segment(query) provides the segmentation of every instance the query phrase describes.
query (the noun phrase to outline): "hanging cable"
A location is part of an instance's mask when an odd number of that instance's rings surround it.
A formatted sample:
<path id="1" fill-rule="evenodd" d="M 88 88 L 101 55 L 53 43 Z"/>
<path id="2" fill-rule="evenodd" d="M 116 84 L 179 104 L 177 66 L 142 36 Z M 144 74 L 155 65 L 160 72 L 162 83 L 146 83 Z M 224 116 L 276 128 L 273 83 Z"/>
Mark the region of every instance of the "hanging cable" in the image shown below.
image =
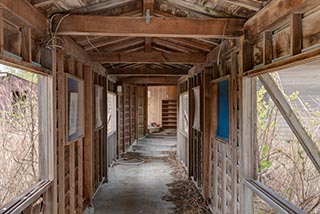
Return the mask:
<path id="1" fill-rule="evenodd" d="M 228 19 L 227 19 L 224 26 L 224 29 L 220 45 L 218 53 L 217 62 L 217 66 L 219 66 L 220 62 L 220 57 L 223 43 L 226 30 L 227 25 L 228 23 Z"/>

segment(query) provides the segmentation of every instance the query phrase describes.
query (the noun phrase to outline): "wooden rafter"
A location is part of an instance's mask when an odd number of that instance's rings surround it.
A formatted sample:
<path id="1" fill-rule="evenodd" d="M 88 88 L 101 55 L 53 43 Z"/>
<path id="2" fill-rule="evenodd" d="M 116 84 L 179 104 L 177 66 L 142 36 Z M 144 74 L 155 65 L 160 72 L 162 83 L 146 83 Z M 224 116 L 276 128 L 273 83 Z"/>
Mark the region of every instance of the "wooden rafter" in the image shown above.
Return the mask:
<path id="1" fill-rule="evenodd" d="M 113 45 L 127 40 L 131 38 L 129 37 L 115 37 L 109 38 L 111 37 L 107 37 L 95 42 L 88 38 L 87 41 L 87 43 L 84 47 L 84 50 L 88 51 L 90 50 L 94 50 L 94 49 L 110 45 Z M 89 40 L 91 44 L 88 44 L 89 42 Z"/>
<path id="2" fill-rule="evenodd" d="M 168 48 L 174 51 L 175 52 L 181 52 L 186 53 L 195 52 L 194 50 L 184 46 L 177 44 L 173 43 L 172 41 L 161 38 L 154 38 L 153 41 L 155 45 L 157 45 Z"/>
<path id="3" fill-rule="evenodd" d="M 228 2 L 232 4 L 246 8 L 254 11 L 258 11 L 260 10 L 262 6 L 261 3 L 256 2 L 251 0 L 225 0 L 223 1 Z"/>
<path id="4" fill-rule="evenodd" d="M 177 83 L 178 78 L 176 77 L 147 77 L 141 76 L 139 77 L 133 77 L 123 78 L 119 79 L 124 83 L 131 84 L 135 84 L 152 85 L 176 85 Z"/>
<path id="5" fill-rule="evenodd" d="M 221 17 L 219 18 L 226 17 L 230 17 L 232 16 L 225 13 L 199 5 L 192 2 L 177 0 L 167 0 L 168 3 L 175 7 L 188 10 L 189 11 L 203 15 L 211 17 Z"/>
<path id="6" fill-rule="evenodd" d="M 95 13 L 99 11 L 106 10 L 112 8 L 118 8 L 129 3 L 135 2 L 139 2 L 136 0 L 112 0 L 110 1 L 100 2 L 92 5 L 86 6 L 72 10 L 72 13 L 81 14 Z"/>
<path id="7" fill-rule="evenodd" d="M 174 63 L 178 64 L 180 63 L 184 64 L 197 63 L 203 63 L 205 60 L 205 54 L 197 53 L 188 54 L 182 53 L 172 53 L 150 52 L 151 53 L 143 52 L 134 52 L 132 53 L 118 53 L 108 54 L 92 53 L 91 52 L 90 57 L 93 62 L 108 63 Z"/>
<path id="8" fill-rule="evenodd" d="M 159 37 L 182 37 L 187 38 L 191 37 L 200 38 L 233 38 L 241 36 L 245 19 L 225 19 L 224 18 L 212 19 L 164 18 L 159 18 L 155 17 L 151 19 L 151 23 L 147 24 L 144 17 L 114 17 L 100 16 L 78 15 L 70 15 L 63 20 L 57 32 L 58 35 L 87 35 L 114 36 Z M 60 19 L 58 17 L 55 21 L 55 26 Z"/>

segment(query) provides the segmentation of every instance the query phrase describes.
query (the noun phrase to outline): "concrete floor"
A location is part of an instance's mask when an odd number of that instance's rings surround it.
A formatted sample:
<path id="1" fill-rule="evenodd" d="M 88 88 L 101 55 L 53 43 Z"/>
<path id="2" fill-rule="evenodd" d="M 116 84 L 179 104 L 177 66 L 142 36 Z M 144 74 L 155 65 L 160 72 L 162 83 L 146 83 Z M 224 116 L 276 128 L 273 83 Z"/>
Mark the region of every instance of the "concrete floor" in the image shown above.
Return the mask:
<path id="1" fill-rule="evenodd" d="M 166 184 L 173 182 L 173 178 L 170 174 L 172 170 L 167 162 L 160 160 L 148 160 L 145 164 L 129 166 L 123 165 L 117 165 L 110 169 L 109 176 L 109 183 L 103 184 L 100 190 L 95 197 L 94 204 L 95 202 L 95 214 L 166 214 L 171 213 L 169 210 L 175 206 L 171 202 L 167 202 L 161 199 L 168 191 Z"/>

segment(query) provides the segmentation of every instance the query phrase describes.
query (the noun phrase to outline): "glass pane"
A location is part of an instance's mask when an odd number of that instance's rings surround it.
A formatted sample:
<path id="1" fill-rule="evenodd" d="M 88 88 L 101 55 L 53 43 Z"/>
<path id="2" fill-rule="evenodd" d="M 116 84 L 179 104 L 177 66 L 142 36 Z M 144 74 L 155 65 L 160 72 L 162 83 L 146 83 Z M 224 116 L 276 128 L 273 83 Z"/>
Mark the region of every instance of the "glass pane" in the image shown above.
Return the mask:
<path id="1" fill-rule="evenodd" d="M 39 104 L 39 88 L 43 78 L 39 78 L 38 75 L 9 67 L 0 65 L 0 207 L 12 200 L 35 184 L 39 179 Z"/>
<path id="2" fill-rule="evenodd" d="M 257 87 L 257 133 L 258 147 L 256 152 L 257 154 L 257 179 L 268 186 L 290 202 L 309 213 L 320 213 L 320 205 L 318 202 L 320 195 L 320 186 L 319 184 L 320 176 L 318 172 L 282 116 L 279 110 L 275 105 L 260 81 L 258 81 Z"/>
<path id="3" fill-rule="evenodd" d="M 316 62 L 299 66 L 278 72 L 273 73 L 272 76 L 293 109 L 296 115 L 303 126 L 316 144 L 320 151 L 320 83 L 320 61 Z"/>

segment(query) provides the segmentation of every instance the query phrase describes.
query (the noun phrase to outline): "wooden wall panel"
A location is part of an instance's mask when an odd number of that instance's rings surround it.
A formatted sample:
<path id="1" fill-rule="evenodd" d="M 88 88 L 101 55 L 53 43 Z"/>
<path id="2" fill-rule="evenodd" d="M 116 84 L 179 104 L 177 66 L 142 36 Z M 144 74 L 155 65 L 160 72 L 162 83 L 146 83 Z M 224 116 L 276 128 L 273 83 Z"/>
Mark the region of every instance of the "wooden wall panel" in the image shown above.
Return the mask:
<path id="1" fill-rule="evenodd" d="M 137 138 L 138 134 L 137 132 L 138 128 L 138 121 L 137 116 L 138 118 L 137 110 L 138 112 L 139 107 L 137 107 L 138 103 L 138 94 L 142 94 L 143 90 L 139 93 L 138 92 L 140 86 L 131 85 L 127 84 L 122 84 L 122 92 L 117 94 L 118 104 L 118 122 L 119 122 L 118 126 L 119 130 L 118 141 L 118 156 L 119 156 L 126 152 L 130 146 L 134 143 Z M 141 102 L 140 107 L 145 102 Z M 143 108 L 141 112 L 146 112 Z M 142 123 L 143 127 L 144 129 L 144 125 Z"/>
<path id="2" fill-rule="evenodd" d="M 161 108 L 162 104 L 162 100 L 176 100 L 177 98 L 177 87 L 175 86 L 149 86 L 148 89 L 148 124 L 155 122 L 160 125 L 162 125 L 162 110 Z"/>

